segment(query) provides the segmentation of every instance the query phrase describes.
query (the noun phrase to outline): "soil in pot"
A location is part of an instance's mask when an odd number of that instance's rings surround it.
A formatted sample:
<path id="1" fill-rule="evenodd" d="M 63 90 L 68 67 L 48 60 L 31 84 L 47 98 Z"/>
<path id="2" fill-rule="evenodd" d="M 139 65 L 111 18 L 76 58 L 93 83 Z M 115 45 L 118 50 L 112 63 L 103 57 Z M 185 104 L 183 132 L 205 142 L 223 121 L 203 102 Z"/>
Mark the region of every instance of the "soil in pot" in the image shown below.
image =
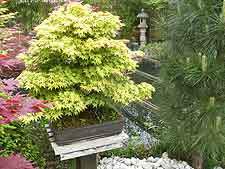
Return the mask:
<path id="1" fill-rule="evenodd" d="M 102 108 L 103 109 L 98 109 L 90 108 L 76 116 L 64 116 L 59 120 L 51 123 L 54 128 L 60 129 L 67 128 L 79 128 L 97 124 L 100 124 L 106 122 L 120 120 L 123 118 L 122 114 L 114 111 L 114 110 Z"/>

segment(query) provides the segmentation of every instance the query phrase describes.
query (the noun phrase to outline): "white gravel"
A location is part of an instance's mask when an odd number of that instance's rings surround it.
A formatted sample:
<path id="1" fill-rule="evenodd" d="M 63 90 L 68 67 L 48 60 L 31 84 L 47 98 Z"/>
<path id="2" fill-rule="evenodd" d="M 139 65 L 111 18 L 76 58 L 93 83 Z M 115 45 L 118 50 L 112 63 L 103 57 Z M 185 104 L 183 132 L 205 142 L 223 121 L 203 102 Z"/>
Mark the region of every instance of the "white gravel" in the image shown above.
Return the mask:
<path id="1" fill-rule="evenodd" d="M 166 153 L 164 153 L 161 158 L 158 158 L 150 157 L 147 159 L 140 160 L 140 159 L 134 158 L 132 157 L 131 159 L 125 158 L 115 157 L 107 158 L 103 158 L 100 162 L 100 166 L 99 164 L 98 169 L 193 169 L 193 168 L 189 166 L 186 162 L 182 161 L 178 161 L 173 159 L 168 158 L 168 154 Z"/>

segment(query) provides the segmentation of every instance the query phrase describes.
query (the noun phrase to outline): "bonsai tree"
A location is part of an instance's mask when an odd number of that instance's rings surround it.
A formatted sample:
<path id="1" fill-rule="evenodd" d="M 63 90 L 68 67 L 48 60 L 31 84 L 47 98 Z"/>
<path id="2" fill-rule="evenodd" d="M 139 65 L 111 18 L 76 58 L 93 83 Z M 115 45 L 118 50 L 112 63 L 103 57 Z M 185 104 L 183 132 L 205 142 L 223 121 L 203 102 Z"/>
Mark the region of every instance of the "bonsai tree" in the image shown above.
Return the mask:
<path id="1" fill-rule="evenodd" d="M 94 113 L 95 111 L 102 112 L 110 110 L 108 113 L 112 113 L 110 106 L 115 104 L 120 105 L 127 105 L 132 102 L 141 102 L 145 99 L 151 98 L 151 95 L 154 89 L 151 85 L 146 83 L 136 84 L 125 74 L 131 71 L 134 71 L 137 66 L 135 62 L 128 57 L 132 53 L 121 40 L 115 40 L 116 31 L 122 26 L 118 17 L 106 12 L 96 12 L 92 11 L 90 6 L 84 6 L 80 4 L 71 4 L 65 10 L 64 6 L 57 11 L 53 12 L 52 15 L 36 28 L 37 34 L 37 39 L 32 45 L 27 55 L 21 57 L 25 61 L 27 68 L 19 78 L 22 85 L 29 90 L 31 94 L 37 98 L 48 100 L 53 103 L 53 108 L 48 110 L 41 115 L 49 120 L 56 120 L 66 116 L 71 116 L 75 117 L 85 112 Z"/>
<path id="2" fill-rule="evenodd" d="M 161 117 L 166 127 L 162 131 L 161 143 L 167 147 L 167 151 L 171 152 L 179 157 L 188 159 L 192 158 L 193 167 L 197 169 L 206 168 L 213 168 L 212 164 L 220 164 L 224 157 L 225 143 L 225 94 L 225 79 L 224 75 L 225 71 L 225 28 L 225 19 L 223 1 L 219 0 L 214 1 L 206 0 L 191 1 L 189 0 L 182 0 L 174 4 L 171 14 L 167 19 L 167 33 L 168 47 L 167 56 L 163 61 L 161 77 L 163 81 L 161 88 L 161 93 L 159 102 L 161 109 Z"/>

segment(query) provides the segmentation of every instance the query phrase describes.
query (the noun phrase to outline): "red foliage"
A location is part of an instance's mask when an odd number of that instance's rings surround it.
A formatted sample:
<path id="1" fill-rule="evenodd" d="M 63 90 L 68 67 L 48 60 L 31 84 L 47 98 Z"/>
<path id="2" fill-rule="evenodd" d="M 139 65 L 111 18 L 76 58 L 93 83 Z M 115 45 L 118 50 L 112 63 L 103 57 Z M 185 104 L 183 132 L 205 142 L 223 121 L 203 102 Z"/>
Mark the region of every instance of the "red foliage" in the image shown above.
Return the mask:
<path id="1" fill-rule="evenodd" d="M 12 155 L 8 157 L 0 157 L 0 169 L 34 169 L 34 167 L 33 167 L 31 162 L 26 160 L 24 157 L 18 154 L 14 155 Z"/>
<path id="2" fill-rule="evenodd" d="M 19 75 L 25 67 L 23 63 L 20 61 L 16 59 L 8 59 L 8 55 L 2 55 L 1 53 L 0 58 L 0 79 L 6 78 L 5 80 L 0 80 L 0 124 L 6 124 L 18 119 L 20 116 L 24 116 L 28 113 L 34 113 L 41 112 L 44 108 L 48 108 L 49 106 L 46 101 L 40 101 L 19 93 L 19 89 L 18 88 L 19 86 L 17 81 L 13 79 L 10 79 L 6 80 L 6 79 L 11 77 L 15 77 Z"/>
<path id="3" fill-rule="evenodd" d="M 38 100 L 27 96 L 28 95 L 23 95 L 17 92 L 18 90 L 18 83 L 16 80 L 10 79 L 8 80 L 3 80 L 1 85 L 0 86 L 0 93 L 4 94 L 6 96 L 4 97 L 0 97 L 0 124 L 6 124 L 18 119 L 20 116 L 24 116 L 28 113 L 36 113 L 40 112 L 45 108 L 49 108 L 50 105 L 45 101 Z"/>
<path id="4" fill-rule="evenodd" d="M 24 63 L 17 59 L 10 59 L 9 56 L 1 54 L 0 57 L 0 78 L 3 79 L 16 78 L 25 68 L 25 67 Z"/>
<path id="5" fill-rule="evenodd" d="M 0 50 L 8 52 L 7 53 L 7 55 L 11 58 L 15 58 L 18 54 L 26 52 L 30 45 L 30 41 L 33 39 L 34 35 L 30 34 L 24 34 L 19 31 L 21 28 L 21 26 L 19 25 L 15 25 L 15 26 L 8 28 L 2 28 L 1 30 L 2 32 L 6 32 L 6 37 L 1 40 L 0 46 Z"/>
<path id="6" fill-rule="evenodd" d="M 0 55 L 0 59 L 5 59 L 9 58 L 7 55 L 1 54 Z"/>

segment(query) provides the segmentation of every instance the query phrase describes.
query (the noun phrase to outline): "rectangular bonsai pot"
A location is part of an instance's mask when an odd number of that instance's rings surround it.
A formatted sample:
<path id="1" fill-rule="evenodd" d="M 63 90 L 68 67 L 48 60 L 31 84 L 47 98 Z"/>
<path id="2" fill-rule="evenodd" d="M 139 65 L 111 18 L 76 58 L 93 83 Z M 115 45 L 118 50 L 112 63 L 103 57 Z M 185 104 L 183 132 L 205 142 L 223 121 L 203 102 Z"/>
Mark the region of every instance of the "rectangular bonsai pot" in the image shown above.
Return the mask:
<path id="1" fill-rule="evenodd" d="M 106 122 L 100 124 L 85 126 L 87 127 L 75 128 L 67 128 L 61 129 L 53 128 L 54 127 L 50 124 L 51 129 L 52 127 L 53 134 L 55 141 L 58 145 L 64 145 L 79 141 L 84 140 L 96 139 L 99 138 L 111 136 L 121 133 L 123 129 L 125 122 L 124 118 L 122 118 L 122 119 L 114 121 Z"/>

